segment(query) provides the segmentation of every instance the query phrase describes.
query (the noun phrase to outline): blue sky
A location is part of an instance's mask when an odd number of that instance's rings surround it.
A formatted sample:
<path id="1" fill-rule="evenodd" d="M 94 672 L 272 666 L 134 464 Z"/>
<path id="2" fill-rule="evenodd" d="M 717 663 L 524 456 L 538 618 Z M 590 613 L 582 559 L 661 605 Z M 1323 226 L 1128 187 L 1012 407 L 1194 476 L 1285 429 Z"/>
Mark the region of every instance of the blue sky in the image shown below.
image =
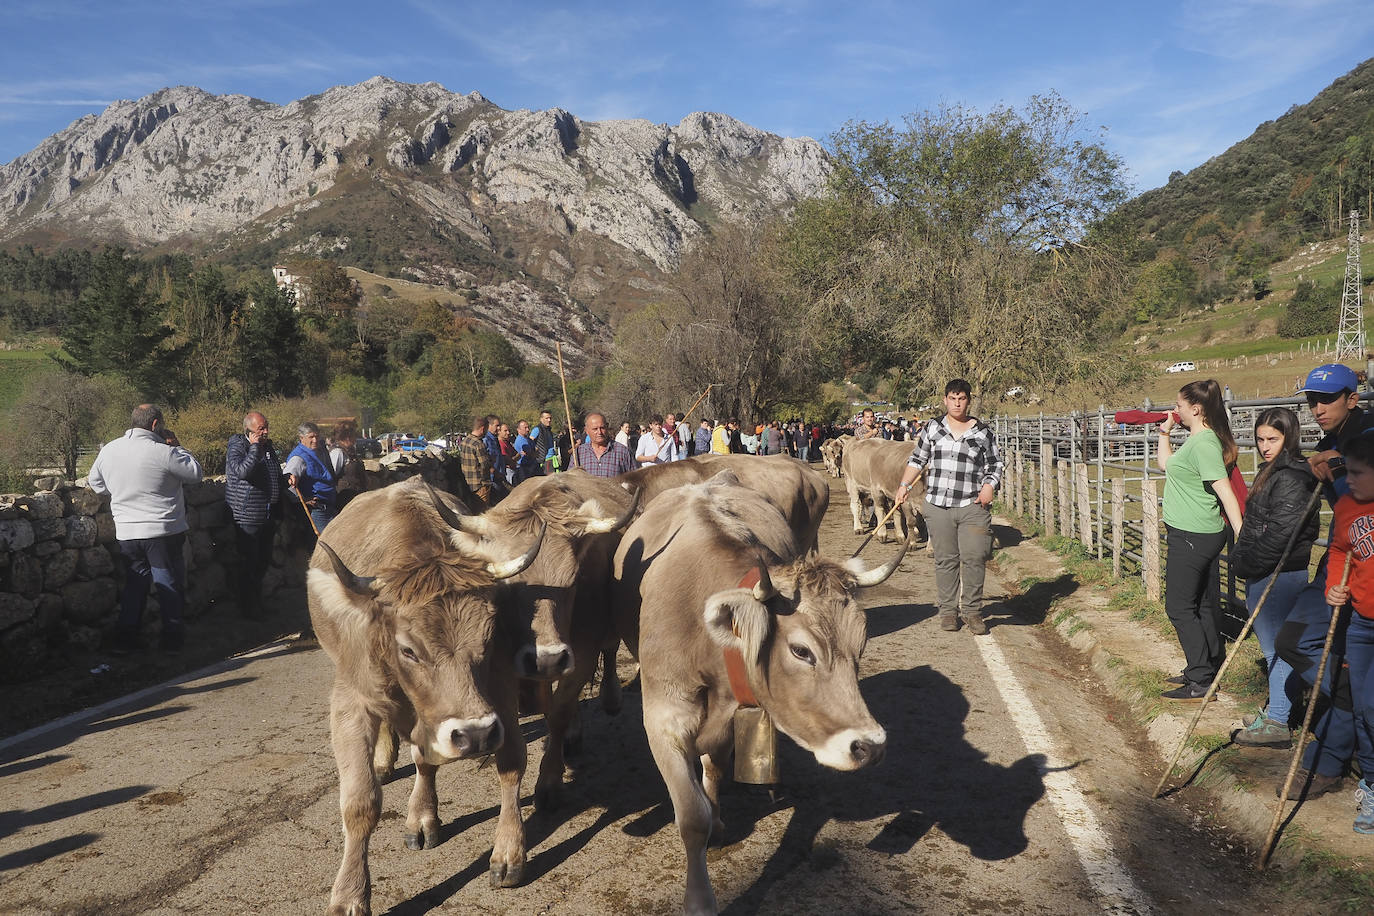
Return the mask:
<path id="1" fill-rule="evenodd" d="M 168 85 L 188 84 L 217 93 L 241 93 L 280 103 L 381 74 L 407 82 L 436 81 L 457 92 L 478 91 L 503 108 L 564 108 L 587 120 L 636 116 L 673 124 L 694 110 L 721 111 L 773 132 L 825 139 L 848 120 L 898 121 L 906 114 L 954 102 L 983 110 L 1000 103 L 1019 106 L 1032 94 L 1056 90 L 1094 124 L 1107 127 L 1107 144 L 1123 157 L 1138 191 L 1161 185 L 1173 169 L 1188 171 L 1318 91 L 1374 53 L 1374 21 L 1368 0 L 1074 0 L 1006 2 L 871 2 L 867 0 L 743 0 L 686 4 L 407 0 L 304 2 L 284 0 L 120 0 L 5 0 L 0 33 L 0 163 L 8 162 L 80 117 L 121 98 L 136 98 Z"/>

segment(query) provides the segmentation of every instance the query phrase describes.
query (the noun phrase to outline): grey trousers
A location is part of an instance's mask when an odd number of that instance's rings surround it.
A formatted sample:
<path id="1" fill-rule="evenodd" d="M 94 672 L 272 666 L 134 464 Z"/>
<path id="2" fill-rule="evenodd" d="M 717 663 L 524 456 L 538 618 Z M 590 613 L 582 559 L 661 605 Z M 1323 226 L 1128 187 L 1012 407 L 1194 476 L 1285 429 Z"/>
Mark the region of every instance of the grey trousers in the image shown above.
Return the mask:
<path id="1" fill-rule="evenodd" d="M 926 500 L 923 507 L 934 557 L 939 612 L 942 617 L 960 617 L 981 616 L 986 563 L 991 554 L 992 538 L 990 509 L 976 503 L 956 508 L 940 508 Z"/>

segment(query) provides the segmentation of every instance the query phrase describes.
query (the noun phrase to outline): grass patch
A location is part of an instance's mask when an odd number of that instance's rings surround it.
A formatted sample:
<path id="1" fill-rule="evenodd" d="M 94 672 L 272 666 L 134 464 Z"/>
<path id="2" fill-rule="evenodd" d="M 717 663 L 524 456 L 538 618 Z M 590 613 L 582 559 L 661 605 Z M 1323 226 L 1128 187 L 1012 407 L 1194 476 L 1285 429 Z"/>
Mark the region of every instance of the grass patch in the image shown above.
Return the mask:
<path id="1" fill-rule="evenodd" d="M 1315 884 L 1324 898 L 1342 912 L 1367 912 L 1374 897 L 1374 876 L 1365 871 L 1350 867 L 1339 857 L 1326 851 L 1311 851 L 1303 856 L 1297 869 L 1289 874 L 1286 883 L 1295 891 L 1309 894 Z"/>
<path id="2" fill-rule="evenodd" d="M 1141 714 L 1146 722 L 1152 721 L 1162 713 L 1166 707 L 1161 695 L 1168 686 L 1165 681 L 1166 675 L 1156 669 L 1142 667 L 1123 662 L 1124 670 L 1122 680 L 1138 697 Z"/>

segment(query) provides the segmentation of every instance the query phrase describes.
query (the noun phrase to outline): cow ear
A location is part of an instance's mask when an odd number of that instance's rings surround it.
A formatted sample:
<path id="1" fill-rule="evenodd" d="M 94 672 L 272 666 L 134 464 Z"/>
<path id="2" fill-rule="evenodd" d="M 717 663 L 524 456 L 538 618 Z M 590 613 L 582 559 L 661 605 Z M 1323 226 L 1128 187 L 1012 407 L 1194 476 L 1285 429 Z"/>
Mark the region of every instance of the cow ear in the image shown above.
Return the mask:
<path id="1" fill-rule="evenodd" d="M 366 625 L 376 616 L 378 608 L 375 599 L 376 580 L 368 580 L 371 586 L 365 591 L 350 588 L 333 572 L 312 567 L 307 573 L 307 590 L 321 611 L 328 616 L 343 620 L 352 620 L 361 625 Z"/>
<path id="2" fill-rule="evenodd" d="M 771 627 L 771 616 L 764 604 L 757 600 L 750 589 L 736 588 L 715 593 L 706 600 L 704 615 L 707 632 L 716 643 L 725 648 L 739 648 L 748 660 L 757 658 L 759 650 Z"/>

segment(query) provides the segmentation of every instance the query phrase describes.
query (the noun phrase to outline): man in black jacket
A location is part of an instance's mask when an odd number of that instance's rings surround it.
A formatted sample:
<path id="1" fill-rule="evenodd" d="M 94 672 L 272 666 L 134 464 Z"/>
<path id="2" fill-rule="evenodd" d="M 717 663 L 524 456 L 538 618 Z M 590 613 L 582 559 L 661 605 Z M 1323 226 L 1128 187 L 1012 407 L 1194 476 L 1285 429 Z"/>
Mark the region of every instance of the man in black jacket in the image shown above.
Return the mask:
<path id="1" fill-rule="evenodd" d="M 236 545 L 242 562 L 237 598 L 241 614 L 250 619 L 261 619 L 264 613 L 261 605 L 262 583 L 271 560 L 277 524 L 282 517 L 283 495 L 287 489 L 279 455 L 269 436 L 269 423 L 260 412 L 249 412 L 244 418 L 244 433 L 232 436 L 228 443 L 226 458 L 226 499 L 234 519 Z"/>

